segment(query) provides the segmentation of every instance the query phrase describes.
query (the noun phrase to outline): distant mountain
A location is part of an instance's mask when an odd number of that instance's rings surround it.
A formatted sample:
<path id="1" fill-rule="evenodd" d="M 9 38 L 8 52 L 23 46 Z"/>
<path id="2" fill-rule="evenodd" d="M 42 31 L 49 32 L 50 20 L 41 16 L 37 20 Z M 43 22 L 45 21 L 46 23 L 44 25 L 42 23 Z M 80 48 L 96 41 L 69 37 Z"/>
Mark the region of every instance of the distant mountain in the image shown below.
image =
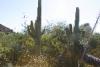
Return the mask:
<path id="1" fill-rule="evenodd" d="M 7 32 L 5 33 L 9 32 L 13 32 L 13 30 L 1 24 L 0 25 L 0 32 Z"/>

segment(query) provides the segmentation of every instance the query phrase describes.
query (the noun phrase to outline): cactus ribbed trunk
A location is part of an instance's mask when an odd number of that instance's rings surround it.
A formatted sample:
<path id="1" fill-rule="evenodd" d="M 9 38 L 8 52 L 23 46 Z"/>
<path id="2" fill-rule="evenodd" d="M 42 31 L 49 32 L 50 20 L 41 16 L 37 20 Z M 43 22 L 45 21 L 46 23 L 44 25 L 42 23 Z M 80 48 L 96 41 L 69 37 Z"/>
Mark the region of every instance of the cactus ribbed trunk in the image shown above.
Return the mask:
<path id="1" fill-rule="evenodd" d="M 79 37 L 80 39 L 79 30 L 79 8 L 77 6 L 75 16 L 75 20 L 74 33 L 74 39 L 73 43 L 74 41 L 73 50 L 74 48 L 73 55 L 74 59 L 75 58 L 73 63 L 74 65 L 74 67 L 78 67 L 78 63 L 80 52 L 80 48 Z"/>
<path id="2" fill-rule="evenodd" d="M 31 21 L 31 23 L 28 27 L 28 32 L 31 37 L 35 40 L 35 46 L 34 50 L 35 48 L 35 52 L 38 56 L 40 53 L 41 48 L 40 50 L 41 42 L 41 0 L 38 0 L 38 4 L 37 13 L 37 18 L 35 22 L 35 26 L 33 25 L 33 21 Z"/>
<path id="3" fill-rule="evenodd" d="M 75 35 L 74 41 L 75 45 L 79 45 L 79 8 L 77 6 L 75 16 L 75 22 L 74 33 L 74 37 Z"/>
<path id="4" fill-rule="evenodd" d="M 79 22 L 79 16 L 80 18 L 79 13 L 79 9 L 77 6 L 75 16 L 75 22 L 74 31 L 72 31 L 72 26 L 73 25 L 69 24 L 69 28 L 70 29 L 66 28 L 66 32 L 72 35 L 73 35 L 73 44 L 71 48 L 72 49 L 71 52 L 72 50 L 72 55 L 71 60 L 72 58 L 72 64 L 74 64 L 70 67 L 84 67 L 85 66 L 84 63 L 85 62 L 91 65 L 95 65 L 93 66 L 98 67 L 100 66 L 100 59 L 94 56 L 84 53 L 85 50 L 86 52 L 86 47 L 82 46 L 85 44 L 81 45 L 83 44 L 80 44 L 80 35 Z M 98 19 L 98 17 L 95 25 L 93 29 L 94 30 L 95 27 L 97 23 Z M 93 31 L 92 31 L 92 32 L 93 32 Z"/>
<path id="5" fill-rule="evenodd" d="M 41 0 L 38 0 L 38 4 L 37 13 L 37 19 L 35 23 L 36 32 L 37 34 L 36 33 L 37 39 L 39 42 L 40 43 L 41 31 Z M 38 45 L 40 45 L 39 43 Z"/>
<path id="6" fill-rule="evenodd" d="M 40 54 L 40 52 L 41 48 L 40 50 L 41 44 L 41 0 L 38 0 L 38 4 L 37 13 L 37 19 L 35 23 L 36 35 L 35 43 L 36 45 L 35 49 L 37 50 L 35 50 L 38 55 Z"/>
<path id="7" fill-rule="evenodd" d="M 79 62 L 79 63 L 78 62 L 79 60 L 81 61 L 80 58 L 83 59 L 83 61 L 89 64 L 96 66 L 96 67 L 100 66 L 100 59 L 96 57 L 93 56 L 88 54 L 84 54 L 84 56 L 81 58 L 81 57 L 83 53 L 85 48 L 81 45 L 79 40 L 80 40 L 80 30 L 79 30 L 79 8 L 78 7 L 76 8 L 76 13 L 75 13 L 75 27 L 74 27 L 74 47 L 73 48 L 74 48 L 74 51 L 73 51 L 73 56 L 75 59 L 74 60 L 75 62 L 72 63 L 74 64 L 74 67 L 84 67 L 84 63 L 81 63 Z M 79 64 L 80 63 L 80 64 Z M 79 65 L 79 66 L 78 66 Z"/>

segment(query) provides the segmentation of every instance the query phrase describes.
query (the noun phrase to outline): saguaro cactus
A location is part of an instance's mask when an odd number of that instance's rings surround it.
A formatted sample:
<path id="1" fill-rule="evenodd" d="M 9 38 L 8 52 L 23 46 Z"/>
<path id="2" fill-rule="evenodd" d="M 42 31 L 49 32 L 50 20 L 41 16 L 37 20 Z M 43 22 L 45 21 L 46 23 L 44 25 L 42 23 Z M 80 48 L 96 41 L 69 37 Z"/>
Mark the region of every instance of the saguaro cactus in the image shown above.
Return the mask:
<path id="1" fill-rule="evenodd" d="M 86 52 L 86 46 L 85 48 L 83 43 L 83 46 L 80 42 L 80 38 L 82 38 L 80 36 L 81 32 L 79 28 L 79 9 L 77 6 L 75 16 L 75 22 L 74 31 L 72 31 L 72 24 L 69 24 L 69 28 L 66 28 L 66 32 L 70 34 L 71 35 L 73 35 L 72 40 L 73 38 L 73 44 L 71 48 L 72 54 L 72 58 L 70 58 L 74 60 L 72 61 L 73 63 L 73 67 L 80 67 L 84 67 L 84 65 L 83 61 L 89 64 L 91 64 L 95 66 L 100 66 L 100 59 L 91 55 L 87 54 L 86 54 L 85 50 Z M 97 22 L 96 21 L 96 23 L 97 23 Z M 85 32 L 85 31 L 84 30 L 84 32 Z M 81 61 L 81 59 L 82 59 L 82 60 Z M 80 65 L 81 66 L 79 66 L 79 65 Z"/>
<path id="2" fill-rule="evenodd" d="M 65 29 L 67 30 L 65 31 L 71 35 L 70 37 L 72 37 L 73 41 L 73 45 L 71 46 L 72 56 L 73 62 L 72 60 L 73 64 L 73 67 L 78 67 L 78 61 L 80 57 L 80 55 L 81 51 L 80 53 L 81 46 L 79 40 L 80 40 L 80 36 L 79 23 L 79 8 L 77 6 L 75 16 L 75 22 L 74 31 L 72 31 L 72 24 L 69 24 L 69 28 Z M 72 41 L 71 40 L 71 42 L 72 42 Z"/>
<path id="3" fill-rule="evenodd" d="M 84 60 L 84 62 L 91 64 L 95 66 L 100 66 L 100 59 L 95 57 L 91 55 L 84 53 L 85 52 L 83 51 L 87 48 L 83 47 L 85 45 L 81 45 L 79 39 L 80 41 L 80 36 L 79 23 L 79 8 L 77 6 L 76 10 L 75 19 L 74 34 L 74 54 L 75 52 L 74 56 L 75 54 L 74 58 L 77 58 L 75 60 L 76 62 L 74 67 L 78 67 L 78 61 L 81 57 L 83 53 L 85 54 L 84 55 L 82 59 Z"/>
<path id="4" fill-rule="evenodd" d="M 34 25 L 33 24 L 32 20 L 31 23 L 28 27 L 28 32 L 31 37 L 35 40 L 35 45 L 37 46 L 36 49 L 40 50 L 39 47 L 40 49 L 41 42 L 40 37 L 41 39 L 41 0 L 38 0 L 38 4 L 37 13 L 37 18 Z"/>
<path id="5" fill-rule="evenodd" d="M 74 30 L 75 34 L 78 34 L 79 32 L 79 8 L 77 6 L 75 16 L 75 25 Z"/>
<path id="6" fill-rule="evenodd" d="M 80 52 L 81 46 L 79 40 L 80 40 L 80 36 L 79 25 L 79 8 L 77 6 L 75 16 L 75 23 L 73 35 L 74 35 L 73 42 L 74 43 L 73 48 L 73 53 L 74 63 L 74 67 L 78 67 L 78 61 L 80 56 Z"/>
<path id="7" fill-rule="evenodd" d="M 75 53 L 79 53 L 80 44 L 79 41 L 80 36 L 79 32 L 80 34 L 79 29 L 79 8 L 77 6 L 75 16 L 75 20 L 74 33 L 74 47 Z"/>

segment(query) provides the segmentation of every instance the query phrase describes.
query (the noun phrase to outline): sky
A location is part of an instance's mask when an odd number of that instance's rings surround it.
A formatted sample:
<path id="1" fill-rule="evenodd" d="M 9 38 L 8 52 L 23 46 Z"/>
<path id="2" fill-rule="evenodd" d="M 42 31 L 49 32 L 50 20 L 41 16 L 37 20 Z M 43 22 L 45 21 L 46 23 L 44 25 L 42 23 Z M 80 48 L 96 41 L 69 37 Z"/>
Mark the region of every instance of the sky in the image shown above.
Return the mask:
<path id="1" fill-rule="evenodd" d="M 93 28 L 95 21 L 96 23 L 96 19 L 100 12 L 100 0 L 42 0 L 42 26 L 44 26 L 48 24 L 54 23 L 54 24 L 58 22 L 65 22 L 65 24 L 69 24 L 70 23 L 74 24 L 75 15 L 75 11 L 76 7 L 79 7 L 80 9 L 80 25 L 86 23 L 90 23 L 90 24 Z M 0 0 L 0 24 L 2 24 L 17 32 L 21 32 L 24 28 L 25 22 L 27 23 L 25 24 L 29 24 L 31 20 L 35 21 L 36 20 L 37 12 L 37 4 L 38 0 Z M 95 30 L 95 32 L 99 32 L 100 34 L 100 24 L 99 22 Z M 26 16 L 26 18 L 23 17 Z M 100 20 L 98 21 L 100 22 Z"/>

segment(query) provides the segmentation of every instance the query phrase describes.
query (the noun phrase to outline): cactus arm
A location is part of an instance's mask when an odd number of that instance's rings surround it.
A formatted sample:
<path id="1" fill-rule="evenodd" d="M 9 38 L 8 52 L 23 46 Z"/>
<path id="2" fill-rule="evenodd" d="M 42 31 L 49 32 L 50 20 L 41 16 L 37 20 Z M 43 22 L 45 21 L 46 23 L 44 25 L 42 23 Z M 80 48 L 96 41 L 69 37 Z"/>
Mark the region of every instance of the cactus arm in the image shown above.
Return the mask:
<path id="1" fill-rule="evenodd" d="M 30 27 L 31 31 L 35 33 L 35 27 L 33 25 L 33 21 L 31 21 L 31 23 Z"/>
<path id="2" fill-rule="evenodd" d="M 72 24 L 69 24 L 69 29 L 71 35 L 72 33 Z"/>
<path id="3" fill-rule="evenodd" d="M 28 28 L 28 32 L 31 37 L 35 38 L 36 33 L 35 35 L 35 29 L 33 25 L 33 21 L 31 21 L 31 24 L 26 28 Z"/>
<path id="4" fill-rule="evenodd" d="M 29 35 L 31 35 L 31 33 L 30 26 L 27 26 L 27 30 Z"/>

